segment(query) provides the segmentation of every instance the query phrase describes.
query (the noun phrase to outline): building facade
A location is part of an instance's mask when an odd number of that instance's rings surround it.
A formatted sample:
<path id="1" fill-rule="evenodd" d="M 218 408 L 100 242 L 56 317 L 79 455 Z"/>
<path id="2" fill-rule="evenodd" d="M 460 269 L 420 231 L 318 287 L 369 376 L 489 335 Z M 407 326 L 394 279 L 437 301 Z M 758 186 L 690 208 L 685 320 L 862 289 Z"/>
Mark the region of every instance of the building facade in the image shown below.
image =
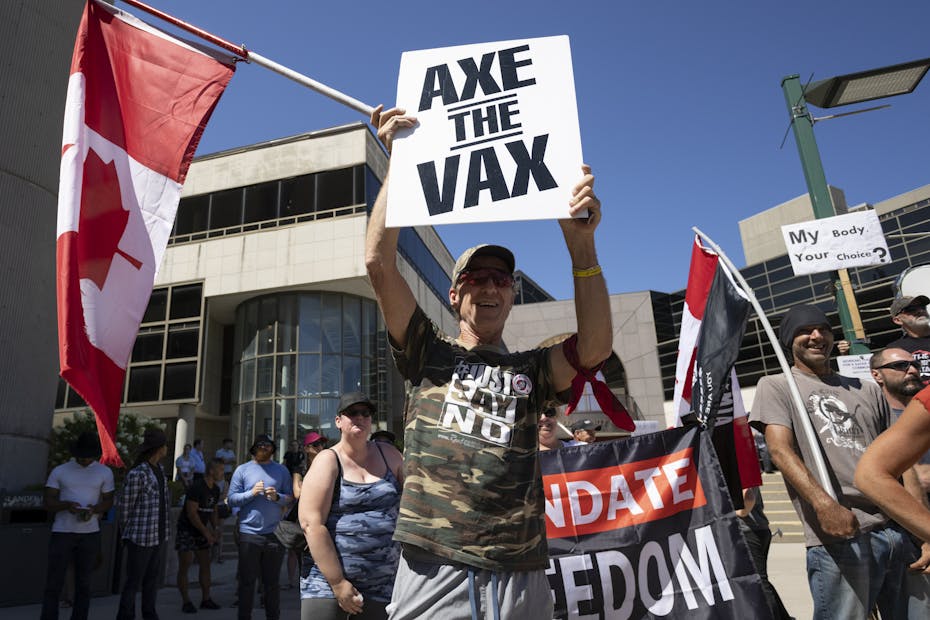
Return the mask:
<path id="1" fill-rule="evenodd" d="M 876 266 L 854 268 L 848 270 L 869 348 L 874 352 L 900 336 L 901 330 L 891 322 L 889 308 L 896 293 L 896 280 L 909 268 L 930 264 L 930 184 L 880 202 L 848 208 L 841 190 L 830 188 L 838 214 L 864 209 L 875 209 L 888 244 L 891 262 Z M 835 327 L 835 339 L 842 339 L 831 273 L 794 276 L 780 230 L 782 225 L 815 219 L 807 194 L 740 222 L 740 230 L 748 265 L 740 270 L 776 330 L 782 314 L 793 306 L 804 303 L 815 304 L 825 312 Z M 656 323 L 664 325 L 659 331 L 658 350 L 667 413 L 671 411 L 678 341 L 685 290 L 669 294 L 653 293 Z M 760 377 L 782 372 L 759 318 L 753 313 L 748 323 L 735 367 L 747 407 L 752 402 L 754 388 Z"/>
<path id="2" fill-rule="evenodd" d="M 191 166 L 168 247 L 132 353 L 123 394 L 123 408 L 164 420 L 174 433 L 176 451 L 195 438 L 203 438 L 210 453 L 227 437 L 233 438 L 240 458 L 244 458 L 254 436 L 264 432 L 276 438 L 282 453 L 288 440 L 314 429 L 335 437 L 333 422 L 340 394 L 360 390 L 369 394 L 379 408 L 376 426 L 396 429 L 399 422 L 391 414 L 400 411 L 404 392 L 390 359 L 385 332 L 364 268 L 364 243 L 367 218 L 386 169 L 387 157 L 365 124 L 357 123 L 197 158 Z M 405 229 L 399 244 L 401 268 L 422 307 L 444 330 L 454 328 L 447 297 L 453 259 L 432 228 Z M 60 416 L 85 406 L 78 395 L 60 381 L 56 405 Z"/>
<path id="3" fill-rule="evenodd" d="M 387 336 L 364 267 L 366 222 L 387 167 L 387 157 L 367 125 L 356 123 L 196 158 L 190 170 L 167 251 L 133 351 L 123 392 L 123 408 L 166 421 L 177 451 L 196 437 L 204 439 L 211 454 L 226 436 L 234 439 L 240 460 L 257 433 L 273 435 L 282 453 L 288 441 L 314 429 L 336 438 L 333 422 L 340 394 L 358 390 L 368 393 L 379 408 L 374 425 L 401 434 L 404 388 L 391 359 Z M 684 292 L 647 291 L 612 295 L 613 352 L 601 375 L 631 414 L 646 429 L 664 428 L 671 404 Z M 863 321 L 874 348 L 897 336 L 887 312 L 897 276 L 907 267 L 930 262 L 930 190 L 929 186 L 874 205 L 890 243 L 891 264 L 850 270 Z M 816 303 L 836 318 L 830 274 L 794 277 L 779 230 L 779 225 L 813 218 L 806 195 L 739 223 L 749 265 L 741 271 L 775 324 L 781 312 L 798 303 Z M 447 299 L 454 258 L 431 227 L 403 228 L 399 241 L 399 266 L 424 311 L 447 333 L 456 333 L 457 326 Z M 576 331 L 574 300 L 555 300 L 529 277 L 535 266 L 519 264 L 517 297 L 503 339 L 513 351 L 554 344 Z M 757 318 L 751 318 L 736 366 L 747 404 L 759 377 L 781 371 Z M 623 434 L 610 424 L 589 393 L 584 396 L 577 413 L 601 421 L 608 436 Z M 86 405 L 60 381 L 55 408 L 59 418 Z M 838 211 L 846 211 L 842 191 L 831 189 Z"/>

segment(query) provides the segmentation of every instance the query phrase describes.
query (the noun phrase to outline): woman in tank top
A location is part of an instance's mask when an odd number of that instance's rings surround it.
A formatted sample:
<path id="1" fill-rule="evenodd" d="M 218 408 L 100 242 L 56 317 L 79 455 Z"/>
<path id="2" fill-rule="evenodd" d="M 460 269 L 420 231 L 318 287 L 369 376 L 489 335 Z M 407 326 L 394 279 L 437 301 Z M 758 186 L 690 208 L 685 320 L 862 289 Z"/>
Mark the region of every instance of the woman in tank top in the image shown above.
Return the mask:
<path id="1" fill-rule="evenodd" d="M 369 441 L 374 407 L 364 394 L 354 393 L 343 396 L 335 422 L 342 438 L 333 448 L 322 451 L 314 460 L 304 481 L 299 503 L 299 520 L 307 538 L 314 564 L 301 580 L 301 618 L 319 620 L 354 617 L 366 620 L 387 618 L 385 607 L 390 601 L 400 550 L 392 540 L 402 487 L 402 456 L 392 445 Z"/>

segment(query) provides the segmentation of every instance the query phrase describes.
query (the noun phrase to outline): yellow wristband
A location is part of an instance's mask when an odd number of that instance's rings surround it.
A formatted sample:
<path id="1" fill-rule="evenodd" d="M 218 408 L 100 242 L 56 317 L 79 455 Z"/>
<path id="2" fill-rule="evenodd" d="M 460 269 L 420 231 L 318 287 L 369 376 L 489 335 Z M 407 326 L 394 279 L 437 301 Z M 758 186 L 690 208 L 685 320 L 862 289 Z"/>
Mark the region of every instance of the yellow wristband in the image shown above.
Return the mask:
<path id="1" fill-rule="evenodd" d="M 602 272 L 600 265 L 593 265 L 595 266 L 585 269 L 577 269 L 573 268 L 572 272 L 574 277 L 582 278 L 595 276 L 601 274 Z"/>

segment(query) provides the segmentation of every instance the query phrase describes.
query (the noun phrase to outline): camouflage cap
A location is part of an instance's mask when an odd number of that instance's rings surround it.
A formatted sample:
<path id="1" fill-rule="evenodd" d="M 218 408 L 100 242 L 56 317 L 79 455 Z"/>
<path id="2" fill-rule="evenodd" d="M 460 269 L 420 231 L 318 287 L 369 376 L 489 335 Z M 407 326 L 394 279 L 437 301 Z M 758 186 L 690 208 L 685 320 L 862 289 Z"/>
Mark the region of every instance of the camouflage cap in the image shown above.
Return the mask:
<path id="1" fill-rule="evenodd" d="M 513 273 L 515 269 L 515 261 L 514 256 L 511 251 L 502 246 L 486 244 L 482 244 L 470 248 L 466 250 L 460 255 L 455 264 L 452 274 L 452 286 L 454 287 L 458 280 L 461 273 L 467 269 L 472 259 L 478 256 L 492 256 L 501 259 L 506 265 L 509 272 Z"/>

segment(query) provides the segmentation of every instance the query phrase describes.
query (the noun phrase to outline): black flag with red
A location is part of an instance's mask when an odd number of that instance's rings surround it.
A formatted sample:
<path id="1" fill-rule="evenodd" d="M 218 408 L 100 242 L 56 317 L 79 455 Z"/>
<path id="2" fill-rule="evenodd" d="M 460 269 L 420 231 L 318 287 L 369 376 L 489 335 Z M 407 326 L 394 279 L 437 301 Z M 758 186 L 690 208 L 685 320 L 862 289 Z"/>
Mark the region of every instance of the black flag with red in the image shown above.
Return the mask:
<path id="1" fill-rule="evenodd" d="M 742 482 L 740 472 L 741 466 L 759 468 L 755 453 L 741 460 L 735 443 L 733 398 L 731 376 L 745 332 L 751 305 L 745 294 L 737 288 L 723 265 L 718 262 L 708 297 L 697 343 L 691 401 L 694 414 L 705 427 L 713 429 L 713 442 L 734 506 L 743 507 L 742 488 L 747 485 Z M 739 442 L 742 447 L 753 445 L 750 436 L 748 441 Z M 744 423 L 741 430 L 746 433 L 752 433 Z"/>
<path id="2" fill-rule="evenodd" d="M 682 427 L 619 441 L 567 447 L 539 454 L 546 500 L 546 517 L 550 554 L 549 579 L 557 618 L 595 618 L 613 620 L 651 618 L 727 619 L 770 618 L 759 578 L 755 571 L 707 433 L 696 427 Z"/>

